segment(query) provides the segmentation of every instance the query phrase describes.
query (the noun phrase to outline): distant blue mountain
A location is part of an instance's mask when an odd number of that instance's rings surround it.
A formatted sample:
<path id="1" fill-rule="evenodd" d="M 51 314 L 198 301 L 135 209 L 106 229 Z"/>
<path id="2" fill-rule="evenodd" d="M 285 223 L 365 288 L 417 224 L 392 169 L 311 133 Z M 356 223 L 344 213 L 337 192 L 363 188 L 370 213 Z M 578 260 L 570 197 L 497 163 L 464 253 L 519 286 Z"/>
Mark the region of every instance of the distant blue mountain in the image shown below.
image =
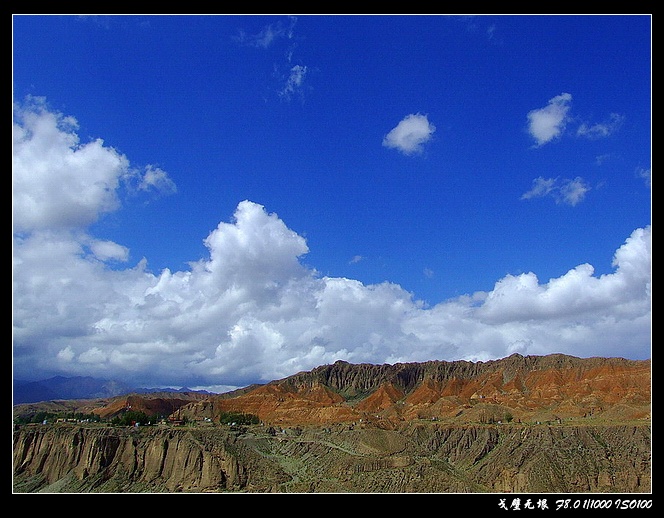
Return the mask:
<path id="1" fill-rule="evenodd" d="M 14 380 L 13 387 L 13 404 L 29 403 L 59 399 L 91 399 L 117 396 L 132 391 L 130 387 L 119 382 L 89 377 L 70 377 L 58 376 L 34 382 Z"/>
<path id="2" fill-rule="evenodd" d="M 14 380 L 13 385 L 13 403 L 15 404 L 28 403 L 58 399 L 57 393 L 50 389 L 40 382 L 30 382 L 18 380 Z"/>
<path id="3" fill-rule="evenodd" d="M 38 381 L 31 381 L 13 380 L 13 405 L 54 400 L 91 399 L 112 397 L 130 393 L 179 392 L 194 392 L 188 388 L 174 389 L 152 388 L 140 388 L 132 387 L 117 381 L 101 379 L 90 377 L 69 377 L 58 376 Z M 205 391 L 196 391 L 203 393 L 210 393 Z"/>

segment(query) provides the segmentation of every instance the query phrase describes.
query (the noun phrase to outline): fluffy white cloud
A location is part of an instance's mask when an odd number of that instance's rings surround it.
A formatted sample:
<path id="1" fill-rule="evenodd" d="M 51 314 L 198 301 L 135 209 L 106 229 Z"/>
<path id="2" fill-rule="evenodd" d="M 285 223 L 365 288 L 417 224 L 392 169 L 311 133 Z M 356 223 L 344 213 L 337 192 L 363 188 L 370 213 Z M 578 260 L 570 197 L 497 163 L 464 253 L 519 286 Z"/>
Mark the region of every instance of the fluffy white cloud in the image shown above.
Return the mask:
<path id="1" fill-rule="evenodd" d="M 46 108 L 43 99 L 33 98 L 26 107 L 14 106 L 13 143 L 13 221 L 15 230 L 24 230 L 84 227 L 95 221 L 101 213 L 113 211 L 118 208 L 117 190 L 120 178 L 128 171 L 128 162 L 126 158 L 113 150 L 104 146 L 100 139 L 82 145 L 75 131 L 78 123 L 72 118 L 50 113 Z"/>
<path id="2" fill-rule="evenodd" d="M 126 262 L 128 258 L 129 250 L 125 247 L 111 241 L 94 240 L 94 239 L 89 242 L 89 248 L 94 256 L 101 261 L 114 261 Z"/>
<path id="3" fill-rule="evenodd" d="M 635 230 L 615 253 L 613 273 L 597 277 L 591 265 L 578 265 L 564 275 L 543 283 L 532 273 L 501 278 L 489 293 L 479 292 L 427 307 L 399 286 L 388 282 L 369 286 L 352 279 L 320 276 L 300 262 L 309 250 L 306 241 L 277 216 L 251 200 L 239 203 L 231 222 L 222 222 L 204 239 L 209 254 L 185 271 L 150 273 L 143 262 L 121 269 L 115 261 L 127 260 L 124 246 L 88 236 L 84 228 L 112 206 L 116 194 L 90 185 L 102 178 L 109 187 L 127 170 L 126 159 L 96 141 L 83 155 L 74 135 L 51 114 L 39 110 L 15 122 L 14 133 L 20 135 L 14 163 L 20 181 L 14 183 L 14 196 L 44 205 L 38 218 L 27 215 L 28 204 L 14 204 L 15 218 L 21 223 L 13 243 L 13 348 L 14 376 L 20 379 L 56 375 L 85 375 L 121 379 L 147 386 L 238 386 L 275 379 L 340 359 L 376 363 L 432 360 L 488 360 L 518 352 L 525 354 L 569 353 L 579 356 L 624 355 L 628 343 L 632 357 L 649 357 L 651 309 L 651 227 Z M 75 204 L 64 224 L 56 201 L 50 201 L 41 187 L 27 176 L 34 164 L 45 184 L 57 185 L 73 199 L 83 194 L 86 201 Z M 63 159 L 78 167 L 62 167 Z"/>
<path id="4" fill-rule="evenodd" d="M 146 167 L 145 174 L 138 179 L 138 189 L 144 191 L 154 191 L 165 194 L 171 194 L 177 191 L 176 185 L 162 169 L 150 165 Z"/>
<path id="5" fill-rule="evenodd" d="M 82 144 L 77 134 L 78 124 L 74 118 L 51 112 L 43 98 L 31 97 L 22 104 L 16 103 L 13 108 L 13 136 L 12 177 L 13 220 L 14 230 L 18 232 L 44 230 L 75 230 L 86 227 L 97 220 L 100 215 L 117 210 L 120 206 L 119 189 L 124 186 L 131 190 L 149 191 L 164 195 L 176 192 L 176 185 L 163 170 L 148 165 L 143 172 L 132 169 L 127 158 L 112 148 L 105 146 L 103 140 L 98 139 Z"/>
<path id="6" fill-rule="evenodd" d="M 246 288 L 254 285 L 259 289 L 274 289 L 303 274 L 298 257 L 307 253 L 308 248 L 304 239 L 291 230 L 274 214 L 267 215 L 263 207 L 248 201 L 244 201 L 239 204 L 235 213 L 235 223 L 231 224 L 222 222 L 204 241 L 210 252 L 210 260 L 200 264 L 207 271 L 213 274 L 222 287 L 239 286 Z"/>
<path id="7" fill-rule="evenodd" d="M 436 129 L 434 125 L 429 122 L 427 115 L 415 114 L 409 114 L 403 119 L 383 139 L 383 146 L 396 149 L 406 155 L 421 153 L 423 149 L 423 145 L 429 141 Z"/>
<path id="8" fill-rule="evenodd" d="M 567 121 L 567 115 L 570 108 L 572 97 L 569 93 L 564 93 L 549 100 L 548 104 L 542 108 L 530 111 L 527 115 L 528 123 L 528 129 L 532 137 L 537 141 L 537 145 L 540 146 L 560 136 L 566 125 Z"/>
<path id="9" fill-rule="evenodd" d="M 568 93 L 563 93 L 551 99 L 545 107 L 533 110 L 527 114 L 528 124 L 528 131 L 539 147 L 561 136 L 571 119 L 569 113 L 571 106 L 572 96 Z M 624 120 L 624 116 L 616 113 L 611 113 L 605 122 L 591 124 L 585 122 L 580 124 L 576 131 L 577 136 L 594 140 L 608 137 L 618 131 Z"/>

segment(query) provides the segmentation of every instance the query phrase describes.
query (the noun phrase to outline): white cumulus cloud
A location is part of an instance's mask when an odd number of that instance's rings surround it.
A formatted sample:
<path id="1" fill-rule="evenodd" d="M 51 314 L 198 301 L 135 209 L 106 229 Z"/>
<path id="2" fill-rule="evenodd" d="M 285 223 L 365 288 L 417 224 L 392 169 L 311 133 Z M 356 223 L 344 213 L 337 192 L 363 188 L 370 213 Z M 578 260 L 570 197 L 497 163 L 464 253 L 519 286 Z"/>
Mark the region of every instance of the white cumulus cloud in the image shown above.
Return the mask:
<path id="1" fill-rule="evenodd" d="M 572 96 L 568 93 L 563 93 L 547 101 L 547 105 L 541 108 L 530 111 L 527 115 L 528 125 L 528 131 L 539 147 L 560 137 L 573 119 L 570 115 Z M 594 140 L 609 137 L 619 130 L 625 118 L 624 116 L 617 113 L 611 113 L 604 122 L 592 123 L 583 122 L 576 129 L 576 136 Z"/>
<path id="2" fill-rule="evenodd" d="M 469 294 L 428 307 L 396 283 L 368 284 L 342 277 L 323 277 L 300 261 L 309 251 L 306 240 L 266 207 L 249 200 L 239 202 L 231 221 L 221 223 L 204 238 L 208 254 L 181 271 L 148 272 L 145 260 L 133 265 L 116 265 L 128 257 L 125 246 L 87 235 L 87 228 L 100 214 L 117 206 L 117 179 L 127 170 L 126 159 L 97 140 L 85 152 L 65 120 L 41 108 L 15 120 L 14 134 L 21 136 L 15 149 L 14 219 L 20 222 L 13 239 L 13 366 L 16 379 L 82 375 L 124 380 L 142 386 L 236 387 L 276 379 L 340 359 L 352 362 L 391 363 L 400 361 L 453 360 L 489 360 L 518 352 L 525 354 L 565 353 L 580 356 L 614 356 L 649 357 L 651 312 L 651 227 L 636 229 L 615 253 L 612 273 L 596 276 L 591 264 L 576 265 L 559 278 L 540 280 L 534 272 L 500 278 L 491 291 Z M 27 171 L 39 167 L 39 179 L 72 199 L 86 198 L 70 207 L 60 207 Z M 41 214 L 29 216 L 27 199 L 32 199 Z M 549 188 L 545 180 L 538 183 L 541 193 Z M 59 208 L 70 210 L 66 218 L 58 215 Z M 102 179 L 106 188 L 99 191 L 95 183 Z"/>
<path id="3" fill-rule="evenodd" d="M 419 114 L 410 114 L 405 117 L 384 137 L 382 144 L 386 147 L 396 149 L 406 155 L 410 155 L 422 153 L 424 144 L 430 141 L 436 128 L 433 124 L 429 122 L 427 115 L 423 115 Z"/>
<path id="4" fill-rule="evenodd" d="M 536 140 L 538 147 L 545 144 L 560 136 L 565 128 L 568 118 L 568 114 L 572 97 L 569 93 L 563 93 L 551 99 L 545 107 L 531 111 L 527 114 L 529 134 Z"/>
<path id="5" fill-rule="evenodd" d="M 129 164 L 126 158 L 112 149 L 105 146 L 100 139 L 82 145 L 75 131 L 79 125 L 73 118 L 49 112 L 42 98 L 30 98 L 26 106 L 14 105 L 12 173 L 13 172 L 13 221 L 15 230 L 29 230 L 41 228 L 72 228 L 86 226 L 94 222 L 101 213 L 115 211 L 119 205 L 117 190 L 120 178 L 127 173 Z"/>

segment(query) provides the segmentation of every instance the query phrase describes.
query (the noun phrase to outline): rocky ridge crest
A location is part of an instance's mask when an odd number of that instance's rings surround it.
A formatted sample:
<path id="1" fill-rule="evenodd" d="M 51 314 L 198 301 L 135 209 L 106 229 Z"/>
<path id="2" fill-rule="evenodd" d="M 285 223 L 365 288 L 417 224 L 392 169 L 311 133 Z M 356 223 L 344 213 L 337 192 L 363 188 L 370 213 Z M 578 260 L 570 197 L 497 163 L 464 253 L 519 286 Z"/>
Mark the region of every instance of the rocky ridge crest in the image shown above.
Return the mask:
<path id="1" fill-rule="evenodd" d="M 370 421 L 384 428 L 394 427 L 400 422 L 420 419 L 441 420 L 459 423 L 472 422 L 537 422 L 567 419 L 649 420 L 650 416 L 650 360 L 629 360 L 621 358 L 580 358 L 559 354 L 544 356 L 523 356 L 515 354 L 503 359 L 484 362 L 452 361 L 433 361 L 421 363 L 400 363 L 392 365 L 352 364 L 340 361 L 263 385 L 234 397 L 211 397 L 203 401 L 189 403 L 181 408 L 181 413 L 194 420 L 207 419 L 216 420 L 222 412 L 234 411 L 254 414 L 266 423 L 292 426 L 346 422 Z"/>

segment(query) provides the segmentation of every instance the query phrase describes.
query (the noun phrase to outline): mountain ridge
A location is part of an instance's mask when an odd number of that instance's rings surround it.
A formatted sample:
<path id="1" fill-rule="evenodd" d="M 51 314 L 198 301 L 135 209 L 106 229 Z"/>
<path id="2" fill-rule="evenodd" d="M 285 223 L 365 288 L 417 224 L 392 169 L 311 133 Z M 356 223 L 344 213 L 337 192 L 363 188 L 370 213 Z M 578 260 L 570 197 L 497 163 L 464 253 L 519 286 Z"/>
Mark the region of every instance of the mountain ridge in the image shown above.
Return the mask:
<path id="1" fill-rule="evenodd" d="M 621 358 L 579 358 L 565 355 L 513 356 L 487 362 L 431 362 L 375 365 L 337 362 L 260 385 L 252 385 L 226 394 L 170 393 L 129 394 L 105 399 L 57 401 L 14 406 L 14 415 L 42 410 L 93 413 L 107 422 L 63 420 L 14 425 L 14 490 L 22 492 L 553 492 L 648 493 L 651 487 L 651 360 L 628 360 Z M 113 426 L 110 420 L 129 410 L 162 416 L 157 422 L 132 426 Z M 232 422 L 243 414 L 259 418 Z"/>
<path id="2" fill-rule="evenodd" d="M 498 421 L 508 419 L 539 421 L 566 418 L 597 417 L 613 408 L 623 408 L 624 419 L 650 419 L 650 360 L 630 360 L 622 358 L 581 358 L 560 354 L 541 356 L 524 356 L 516 354 L 502 359 L 483 362 L 455 361 L 437 361 L 389 364 L 355 364 L 339 361 L 273 381 L 233 397 L 212 396 L 205 402 L 191 403 L 182 407 L 181 412 L 192 420 L 205 418 L 215 420 L 225 411 L 252 413 L 265 422 L 284 425 L 315 424 L 378 419 L 383 427 L 393 427 L 402 421 L 417 419 L 445 419 L 459 421 Z"/>
<path id="3" fill-rule="evenodd" d="M 342 388 L 338 384 L 340 378 L 349 371 L 354 371 L 356 376 L 361 376 L 361 370 L 369 370 L 378 384 L 388 377 L 395 378 L 398 384 L 408 391 L 427 374 L 432 379 L 443 379 L 451 373 L 467 376 L 473 376 L 479 372 L 504 367 L 509 380 L 520 370 L 536 367 L 542 368 L 589 367 L 608 364 L 630 365 L 634 362 L 647 362 L 651 360 L 631 360 L 619 357 L 596 357 L 582 358 L 559 353 L 544 355 L 532 355 L 524 356 L 518 353 L 500 359 L 473 362 L 465 360 L 446 361 L 442 360 L 432 360 L 424 362 L 403 362 L 392 364 L 350 363 L 343 360 L 338 360 L 332 364 L 319 366 L 309 371 L 303 371 L 279 380 L 275 380 L 268 383 L 280 383 L 286 381 L 293 383 L 312 377 L 321 380 L 329 386 Z M 365 390 L 372 390 L 377 386 L 358 383 Z M 358 384 L 351 384 L 351 389 L 356 389 Z"/>
<path id="4" fill-rule="evenodd" d="M 228 393 L 216 394 L 186 391 L 131 392 L 115 396 L 15 405 L 14 415 L 34 414 L 39 409 L 50 411 L 79 411 L 96 414 L 105 419 L 118 415 L 128 408 L 144 411 L 148 415 L 172 415 L 192 421 L 218 421 L 225 412 L 238 412 L 255 415 L 263 422 L 279 426 L 320 425 L 342 422 L 376 422 L 385 428 L 394 427 L 404 421 L 424 419 L 461 423 L 493 422 L 510 420 L 529 422 L 610 417 L 628 421 L 650 419 L 651 375 L 651 360 L 631 360 L 615 357 L 580 358 L 562 354 L 531 356 L 514 354 L 502 359 L 474 363 L 466 360 L 416 362 L 387 364 L 351 363 L 341 360 L 263 384 L 254 384 Z"/>

